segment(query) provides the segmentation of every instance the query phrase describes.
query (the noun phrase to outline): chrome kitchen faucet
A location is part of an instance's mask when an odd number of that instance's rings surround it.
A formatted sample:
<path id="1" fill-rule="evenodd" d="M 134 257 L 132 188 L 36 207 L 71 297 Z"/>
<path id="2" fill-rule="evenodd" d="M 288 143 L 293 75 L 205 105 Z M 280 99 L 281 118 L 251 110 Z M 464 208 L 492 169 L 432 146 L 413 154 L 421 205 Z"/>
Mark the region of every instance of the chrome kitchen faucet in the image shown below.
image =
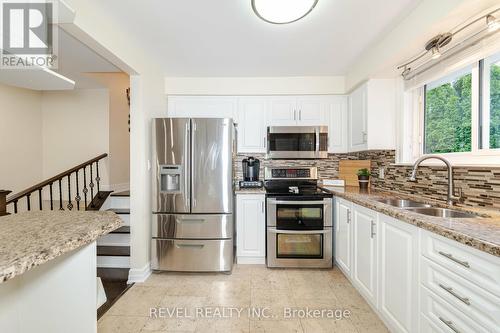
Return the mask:
<path id="1" fill-rule="evenodd" d="M 420 157 L 415 163 L 411 175 L 408 180 L 416 183 L 416 178 L 417 170 L 420 164 L 424 161 L 428 159 L 436 159 L 440 160 L 445 163 L 447 167 L 448 175 L 448 182 L 447 203 L 452 206 L 453 204 L 460 201 L 462 197 L 460 192 L 458 196 L 455 195 L 453 176 L 453 168 L 451 164 L 448 160 L 441 156 L 437 155 L 427 155 Z"/>

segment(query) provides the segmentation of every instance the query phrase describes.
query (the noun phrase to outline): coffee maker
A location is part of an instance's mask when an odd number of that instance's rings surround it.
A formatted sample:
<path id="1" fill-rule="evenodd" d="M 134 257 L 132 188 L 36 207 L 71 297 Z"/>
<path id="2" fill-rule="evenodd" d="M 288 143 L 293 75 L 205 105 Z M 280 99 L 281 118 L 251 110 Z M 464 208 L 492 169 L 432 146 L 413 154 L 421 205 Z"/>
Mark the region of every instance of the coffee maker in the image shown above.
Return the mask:
<path id="1" fill-rule="evenodd" d="M 260 164 L 259 160 L 253 157 L 249 157 L 242 160 L 243 180 L 239 182 L 240 188 L 259 188 L 263 186 L 263 182 L 259 180 Z"/>

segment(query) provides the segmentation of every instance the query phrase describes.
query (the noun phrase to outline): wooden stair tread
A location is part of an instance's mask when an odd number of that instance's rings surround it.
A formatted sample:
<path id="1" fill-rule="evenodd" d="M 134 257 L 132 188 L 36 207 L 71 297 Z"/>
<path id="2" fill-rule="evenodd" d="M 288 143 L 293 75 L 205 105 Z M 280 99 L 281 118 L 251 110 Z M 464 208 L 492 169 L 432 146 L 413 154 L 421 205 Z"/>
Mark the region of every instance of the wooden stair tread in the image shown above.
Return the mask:
<path id="1" fill-rule="evenodd" d="M 106 200 L 112 192 L 113 191 L 99 191 L 89 204 L 87 207 L 87 210 L 92 211 L 98 211 L 103 205 Z"/>
<path id="2" fill-rule="evenodd" d="M 130 246 L 97 246 L 97 256 L 130 256 Z"/>
<path id="3" fill-rule="evenodd" d="M 130 214 L 130 209 L 127 209 L 119 208 L 117 209 L 109 209 L 107 210 L 115 213 L 118 214 Z"/>
<path id="4" fill-rule="evenodd" d="M 119 228 L 115 230 L 109 233 L 116 234 L 130 234 L 130 226 L 123 226 Z"/>
<path id="5" fill-rule="evenodd" d="M 127 281 L 128 279 L 129 272 L 130 268 L 114 268 L 102 267 L 98 267 L 97 270 L 97 276 L 101 278 L 102 281 Z"/>
<path id="6" fill-rule="evenodd" d="M 127 191 L 115 192 L 112 193 L 111 196 L 116 197 L 130 197 L 130 192 L 128 189 Z"/>

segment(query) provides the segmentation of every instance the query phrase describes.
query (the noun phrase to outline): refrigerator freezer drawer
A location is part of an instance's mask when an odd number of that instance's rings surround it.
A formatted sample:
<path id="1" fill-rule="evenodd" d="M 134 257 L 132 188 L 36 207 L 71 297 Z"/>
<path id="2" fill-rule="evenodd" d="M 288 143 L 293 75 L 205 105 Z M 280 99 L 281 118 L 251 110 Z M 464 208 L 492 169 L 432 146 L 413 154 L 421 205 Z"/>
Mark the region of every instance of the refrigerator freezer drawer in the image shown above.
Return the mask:
<path id="1" fill-rule="evenodd" d="M 153 214 L 152 237 L 157 238 L 210 239 L 233 238 L 233 214 L 219 215 L 204 215 L 162 214 Z"/>
<path id="2" fill-rule="evenodd" d="M 152 260 L 152 270 L 198 272 L 206 272 L 231 271 L 233 260 L 233 240 L 181 240 L 159 239 L 153 239 L 151 252 Z"/>

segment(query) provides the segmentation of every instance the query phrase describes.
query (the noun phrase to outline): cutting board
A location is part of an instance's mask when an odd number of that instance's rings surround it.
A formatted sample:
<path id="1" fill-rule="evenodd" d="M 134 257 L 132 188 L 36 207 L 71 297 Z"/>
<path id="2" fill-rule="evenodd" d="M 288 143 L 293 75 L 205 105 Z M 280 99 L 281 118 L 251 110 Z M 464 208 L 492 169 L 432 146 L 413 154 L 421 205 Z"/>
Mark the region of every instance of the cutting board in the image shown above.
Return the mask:
<path id="1" fill-rule="evenodd" d="M 339 178 L 345 180 L 345 186 L 354 186 L 359 187 L 359 185 L 357 173 L 359 169 L 368 168 L 366 169 L 371 170 L 371 160 L 340 160 L 339 163 Z"/>

